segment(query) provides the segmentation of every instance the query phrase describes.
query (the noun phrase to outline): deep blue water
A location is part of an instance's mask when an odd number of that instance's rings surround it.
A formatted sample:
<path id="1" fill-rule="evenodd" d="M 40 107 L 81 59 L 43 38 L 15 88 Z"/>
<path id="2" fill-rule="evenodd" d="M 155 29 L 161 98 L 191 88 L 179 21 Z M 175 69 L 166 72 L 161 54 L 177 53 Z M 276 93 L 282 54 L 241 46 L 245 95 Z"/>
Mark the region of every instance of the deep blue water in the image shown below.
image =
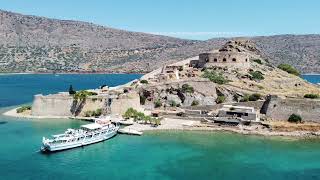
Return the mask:
<path id="1" fill-rule="evenodd" d="M 302 75 L 301 77 L 308 81 L 312 83 L 320 83 L 320 75 Z"/>
<path id="2" fill-rule="evenodd" d="M 63 91 L 68 91 L 70 85 L 73 85 L 74 90 L 96 88 L 100 86 L 105 84 L 109 86 L 114 86 L 122 84 L 138 78 L 142 76 L 138 74 L 65 74 L 61 75 L 45 74 L 25 74 L 23 75 L 0 75 L 0 107 L 11 106 L 31 102 L 33 98 L 33 95 L 42 93 L 43 94 L 55 93 Z"/>
<path id="3" fill-rule="evenodd" d="M 92 179 L 159 179 L 163 180 L 176 179 L 208 179 L 227 180 L 231 179 L 274 180 L 316 180 L 320 179 L 320 140 L 291 140 L 275 137 L 248 136 L 221 132 L 183 132 L 179 131 L 161 132 L 149 132 L 140 137 L 120 135 L 105 142 L 52 154 L 46 155 L 38 152 L 42 137 L 62 132 L 68 128 L 76 128 L 85 123 L 77 120 L 59 119 L 31 119 L 6 117 L 0 114 L 0 179 L 6 180 L 37 179 L 77 180 Z M 111 86 L 121 84 L 140 76 L 138 75 L 61 75 L 57 77 L 52 75 L 12 75 L 8 76 L 0 76 L 0 96 L 2 107 L 0 113 L 4 112 L 10 106 L 30 102 L 34 93 L 52 93 L 66 90 L 71 83 L 76 89 L 91 88 L 104 84 Z M 320 76 L 311 78 L 320 80 Z"/>

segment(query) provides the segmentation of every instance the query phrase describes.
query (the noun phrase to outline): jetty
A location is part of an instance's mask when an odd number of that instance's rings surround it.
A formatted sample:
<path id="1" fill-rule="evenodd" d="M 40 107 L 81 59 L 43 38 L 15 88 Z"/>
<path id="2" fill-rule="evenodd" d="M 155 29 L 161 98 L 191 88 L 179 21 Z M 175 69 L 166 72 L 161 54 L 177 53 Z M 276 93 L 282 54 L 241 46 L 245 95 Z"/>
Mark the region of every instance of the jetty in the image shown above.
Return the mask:
<path id="1" fill-rule="evenodd" d="M 129 128 L 121 128 L 123 129 L 119 129 L 118 132 L 118 133 L 132 135 L 136 135 L 140 136 L 144 133 L 140 131 L 139 131 Z"/>

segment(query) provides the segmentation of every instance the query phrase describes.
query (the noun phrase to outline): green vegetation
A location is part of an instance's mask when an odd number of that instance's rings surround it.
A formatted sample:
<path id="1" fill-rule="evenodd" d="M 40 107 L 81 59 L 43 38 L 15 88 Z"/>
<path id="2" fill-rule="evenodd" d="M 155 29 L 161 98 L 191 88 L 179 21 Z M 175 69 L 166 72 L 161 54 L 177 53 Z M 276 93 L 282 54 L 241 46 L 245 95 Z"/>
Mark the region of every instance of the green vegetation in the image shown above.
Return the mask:
<path id="1" fill-rule="evenodd" d="M 250 95 L 246 94 L 244 95 L 242 99 L 240 99 L 240 103 L 241 102 L 256 101 L 262 98 L 262 95 L 257 93 L 255 93 Z"/>
<path id="2" fill-rule="evenodd" d="M 183 93 L 193 93 L 194 92 L 194 88 L 191 86 L 187 84 L 183 84 L 181 90 Z"/>
<path id="3" fill-rule="evenodd" d="M 193 103 L 192 101 L 191 106 L 195 106 L 199 105 L 199 101 L 195 100 L 193 100 Z"/>
<path id="4" fill-rule="evenodd" d="M 253 93 L 255 94 L 251 94 L 249 97 L 249 101 L 256 101 L 260 99 L 261 99 L 262 95 L 257 93 Z"/>
<path id="5" fill-rule="evenodd" d="M 216 72 L 208 70 L 204 70 L 204 73 L 202 75 L 203 78 L 207 78 L 211 81 L 218 84 L 225 84 L 229 82 L 230 81 L 225 78 L 225 76 L 224 78 L 222 74 L 217 74 Z"/>
<path id="6" fill-rule="evenodd" d="M 126 113 L 122 116 L 127 119 L 132 118 L 135 120 L 133 121 L 142 121 L 142 119 L 145 123 L 149 123 L 157 125 L 156 126 L 161 124 L 161 119 L 157 118 L 154 118 L 150 116 L 146 115 L 142 112 L 138 112 L 138 111 L 132 108 L 130 108 L 125 112 Z"/>
<path id="7" fill-rule="evenodd" d="M 159 100 L 161 99 L 157 99 L 154 103 L 155 108 L 161 107 L 162 105 L 161 101 Z"/>
<path id="8" fill-rule="evenodd" d="M 98 94 L 94 92 L 90 92 L 85 90 L 82 90 L 77 92 L 73 95 L 75 100 L 79 100 L 77 99 L 81 100 L 84 100 L 89 96 L 97 95 Z"/>
<path id="9" fill-rule="evenodd" d="M 263 80 L 264 78 L 263 74 L 259 71 L 252 71 L 248 73 L 252 76 L 253 81 L 254 80 Z"/>
<path id="10" fill-rule="evenodd" d="M 27 105 L 20 107 L 16 109 L 17 114 L 18 113 L 21 113 L 27 110 L 31 110 L 31 106 L 30 105 Z"/>
<path id="11" fill-rule="evenodd" d="M 177 105 L 177 103 L 173 100 L 171 100 L 169 104 L 170 104 L 171 107 L 176 107 Z"/>
<path id="12" fill-rule="evenodd" d="M 223 95 L 219 95 L 216 100 L 217 105 L 218 104 L 222 104 L 221 103 L 225 102 L 226 97 Z"/>
<path id="13" fill-rule="evenodd" d="M 292 66 L 288 64 L 281 64 L 277 67 L 280 69 L 294 75 L 299 76 L 300 74 L 300 73 L 297 69 Z"/>
<path id="14" fill-rule="evenodd" d="M 140 94 L 140 104 L 143 105 L 144 105 L 147 98 L 142 94 L 141 96 Z"/>
<path id="15" fill-rule="evenodd" d="M 85 117 L 95 117 L 103 115 L 102 114 L 102 109 L 100 108 L 95 111 L 86 111 L 85 113 Z"/>
<path id="16" fill-rule="evenodd" d="M 289 118 L 288 119 L 289 122 L 296 123 L 301 123 L 302 121 L 302 119 L 300 115 L 295 114 L 291 114 Z"/>
<path id="17" fill-rule="evenodd" d="M 234 107 L 230 107 L 229 110 L 232 111 L 236 109 Z"/>
<path id="18" fill-rule="evenodd" d="M 305 93 L 304 98 L 315 99 L 319 98 L 320 96 L 317 94 L 306 94 Z"/>
<path id="19" fill-rule="evenodd" d="M 258 63 L 259 64 L 263 64 L 261 60 L 262 59 L 254 59 L 251 61 Z"/>
<path id="20" fill-rule="evenodd" d="M 146 80 L 141 80 L 140 83 L 144 84 L 148 84 L 148 81 Z"/>
<path id="21" fill-rule="evenodd" d="M 69 95 L 73 95 L 77 92 L 76 91 L 75 92 L 72 85 L 70 85 L 69 90 Z"/>

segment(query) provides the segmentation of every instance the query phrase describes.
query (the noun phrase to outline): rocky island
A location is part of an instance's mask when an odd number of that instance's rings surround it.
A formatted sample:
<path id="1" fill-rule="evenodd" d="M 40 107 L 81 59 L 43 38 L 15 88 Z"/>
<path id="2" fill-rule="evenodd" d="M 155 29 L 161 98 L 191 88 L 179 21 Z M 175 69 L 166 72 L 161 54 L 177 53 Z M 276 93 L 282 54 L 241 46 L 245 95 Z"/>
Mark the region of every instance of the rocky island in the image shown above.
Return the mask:
<path id="1" fill-rule="evenodd" d="M 81 119 L 89 119 L 95 116 L 103 116 L 107 115 L 128 118 L 133 118 L 135 122 L 131 127 L 140 130 L 167 129 L 216 130 L 226 130 L 248 134 L 253 134 L 295 136 L 320 136 L 319 116 L 320 102 L 317 98 L 320 93 L 319 87 L 304 80 L 299 77 L 299 72 L 289 65 L 283 64 L 276 67 L 271 62 L 256 46 L 253 42 L 246 39 L 235 39 L 228 42 L 219 49 L 201 53 L 197 56 L 172 64 L 168 64 L 143 76 L 139 79 L 117 87 L 102 86 L 97 89 L 85 90 L 76 92 L 71 89 L 67 92 L 49 95 L 35 95 L 32 107 L 23 113 L 16 113 L 15 109 L 4 114 L 28 117 L 69 117 Z M 157 119 L 161 122 L 152 123 L 151 118 Z"/>

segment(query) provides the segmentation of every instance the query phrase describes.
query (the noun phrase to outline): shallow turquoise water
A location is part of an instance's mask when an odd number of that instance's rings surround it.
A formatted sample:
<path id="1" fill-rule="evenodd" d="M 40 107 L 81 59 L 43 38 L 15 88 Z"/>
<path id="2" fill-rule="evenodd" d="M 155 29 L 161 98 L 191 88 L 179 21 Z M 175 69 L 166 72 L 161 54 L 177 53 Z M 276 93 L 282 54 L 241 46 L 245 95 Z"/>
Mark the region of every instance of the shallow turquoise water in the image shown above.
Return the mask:
<path id="1" fill-rule="evenodd" d="M 320 179 L 320 140 L 289 140 L 281 138 L 268 138 L 256 136 L 246 136 L 237 134 L 217 132 L 149 132 L 140 137 L 120 135 L 105 142 L 52 154 L 42 154 L 38 152 L 42 137 L 62 132 L 67 128 L 75 128 L 86 122 L 63 119 L 40 119 L 36 120 L 15 118 L 0 116 L 0 122 L 8 122 L 0 124 L 0 179 L 75 179 L 79 180 L 86 179 L 219 179 L 270 179 L 274 180 L 283 179 Z M 28 82 L 24 80 L 23 87 L 33 87 Z M 3 107 L 0 112 L 5 111 L 9 107 Z"/>

